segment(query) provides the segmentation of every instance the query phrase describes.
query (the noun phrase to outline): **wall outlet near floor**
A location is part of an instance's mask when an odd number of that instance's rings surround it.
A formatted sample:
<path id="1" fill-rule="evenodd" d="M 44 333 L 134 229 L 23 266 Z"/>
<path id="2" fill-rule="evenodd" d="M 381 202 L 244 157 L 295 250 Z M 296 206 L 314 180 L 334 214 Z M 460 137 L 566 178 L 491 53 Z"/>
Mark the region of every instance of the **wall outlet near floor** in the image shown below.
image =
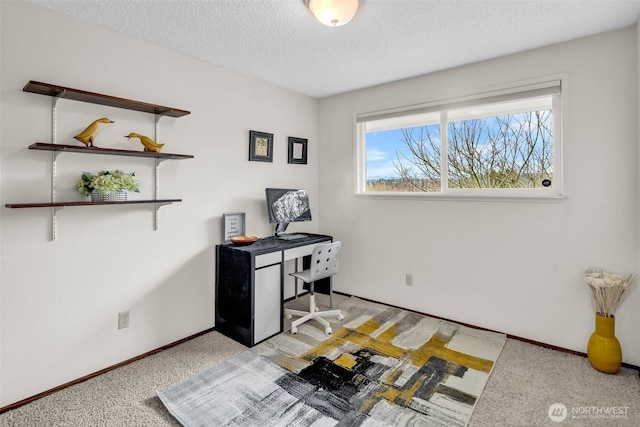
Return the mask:
<path id="1" fill-rule="evenodd" d="M 118 329 L 128 328 L 130 325 L 130 313 L 131 312 L 127 311 L 126 312 L 122 312 L 118 314 Z"/>
<path id="2" fill-rule="evenodd" d="M 407 273 L 405 277 L 405 282 L 406 286 L 413 286 L 413 276 L 414 275 Z"/>

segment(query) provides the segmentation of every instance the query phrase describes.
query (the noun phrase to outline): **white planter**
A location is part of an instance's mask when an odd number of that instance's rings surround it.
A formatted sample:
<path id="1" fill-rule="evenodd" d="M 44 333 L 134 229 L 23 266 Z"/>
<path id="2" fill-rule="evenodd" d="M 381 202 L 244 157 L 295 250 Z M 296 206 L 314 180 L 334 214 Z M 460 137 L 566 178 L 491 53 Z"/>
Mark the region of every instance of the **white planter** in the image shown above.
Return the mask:
<path id="1" fill-rule="evenodd" d="M 127 191 L 120 191 L 109 194 L 103 194 L 95 192 L 91 192 L 91 202 L 116 202 L 127 201 Z"/>

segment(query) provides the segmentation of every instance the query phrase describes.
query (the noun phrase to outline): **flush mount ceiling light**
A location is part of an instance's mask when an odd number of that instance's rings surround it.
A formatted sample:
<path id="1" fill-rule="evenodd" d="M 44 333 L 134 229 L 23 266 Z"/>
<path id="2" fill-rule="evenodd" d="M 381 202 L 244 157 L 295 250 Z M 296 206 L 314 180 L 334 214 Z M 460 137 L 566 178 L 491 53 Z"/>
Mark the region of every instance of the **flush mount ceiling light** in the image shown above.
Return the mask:
<path id="1" fill-rule="evenodd" d="M 314 15 L 318 21 L 327 26 L 340 26 L 346 24 L 354 17 L 359 5 L 359 0 L 304 0 L 305 3 Z"/>

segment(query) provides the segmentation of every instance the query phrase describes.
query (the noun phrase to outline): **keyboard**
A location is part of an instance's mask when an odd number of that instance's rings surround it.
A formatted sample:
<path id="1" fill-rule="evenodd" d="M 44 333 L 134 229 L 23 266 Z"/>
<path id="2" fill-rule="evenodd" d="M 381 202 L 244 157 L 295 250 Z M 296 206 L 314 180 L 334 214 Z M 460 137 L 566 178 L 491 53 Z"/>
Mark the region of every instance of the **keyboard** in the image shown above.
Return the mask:
<path id="1" fill-rule="evenodd" d="M 286 235 L 282 235 L 278 236 L 279 239 L 286 240 L 294 240 L 307 237 L 307 235 L 305 234 L 284 234 Z"/>

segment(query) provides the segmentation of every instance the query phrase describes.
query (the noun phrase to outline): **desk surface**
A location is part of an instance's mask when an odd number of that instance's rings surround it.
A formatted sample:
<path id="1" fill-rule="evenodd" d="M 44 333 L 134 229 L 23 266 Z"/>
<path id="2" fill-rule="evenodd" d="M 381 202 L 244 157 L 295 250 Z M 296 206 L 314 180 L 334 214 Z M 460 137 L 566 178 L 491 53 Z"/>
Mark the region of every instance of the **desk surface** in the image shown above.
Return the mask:
<path id="1" fill-rule="evenodd" d="M 307 236 L 297 239 L 289 240 L 279 239 L 278 237 L 272 236 L 258 239 L 256 242 L 248 245 L 238 245 L 231 243 L 222 245 L 230 249 L 257 254 L 265 253 L 294 248 L 311 244 L 324 242 L 332 240 L 332 236 L 306 233 L 299 233 Z"/>

